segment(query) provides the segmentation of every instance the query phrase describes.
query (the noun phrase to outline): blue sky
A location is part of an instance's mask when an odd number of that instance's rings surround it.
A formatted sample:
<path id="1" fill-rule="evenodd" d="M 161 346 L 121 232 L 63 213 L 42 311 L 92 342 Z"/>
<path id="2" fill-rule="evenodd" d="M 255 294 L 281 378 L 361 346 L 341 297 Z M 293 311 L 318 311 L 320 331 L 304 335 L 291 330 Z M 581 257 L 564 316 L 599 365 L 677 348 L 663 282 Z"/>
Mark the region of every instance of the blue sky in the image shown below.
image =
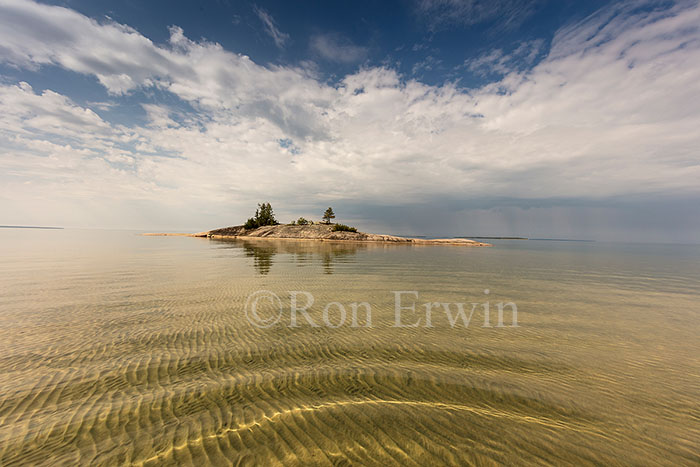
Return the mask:
<path id="1" fill-rule="evenodd" d="M 0 224 L 64 225 L 78 227 L 199 230 L 242 222 L 260 201 L 271 201 L 281 219 L 318 218 L 327 205 L 333 205 L 341 220 L 369 231 L 434 235 L 515 235 L 623 240 L 696 242 L 700 236 L 700 133 L 700 9 L 695 1 L 666 2 L 409 0 L 398 2 L 125 2 L 83 1 L 39 2 L 0 0 Z"/>

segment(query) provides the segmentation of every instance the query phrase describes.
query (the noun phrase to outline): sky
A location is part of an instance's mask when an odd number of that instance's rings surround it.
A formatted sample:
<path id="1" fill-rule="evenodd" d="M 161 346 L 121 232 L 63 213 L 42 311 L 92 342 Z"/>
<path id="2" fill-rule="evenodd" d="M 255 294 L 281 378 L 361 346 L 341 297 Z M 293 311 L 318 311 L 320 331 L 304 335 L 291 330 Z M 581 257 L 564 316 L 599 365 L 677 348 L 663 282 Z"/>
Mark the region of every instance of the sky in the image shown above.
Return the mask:
<path id="1" fill-rule="evenodd" d="M 0 0 L 0 224 L 178 231 L 198 231 L 243 223 L 259 202 L 271 202 L 279 221 L 319 217 L 332 205 L 339 221 L 364 231 L 408 235 L 553 237 L 619 241 L 700 243 L 700 7 L 697 1 L 433 0 L 326 2 L 168 1 Z"/>

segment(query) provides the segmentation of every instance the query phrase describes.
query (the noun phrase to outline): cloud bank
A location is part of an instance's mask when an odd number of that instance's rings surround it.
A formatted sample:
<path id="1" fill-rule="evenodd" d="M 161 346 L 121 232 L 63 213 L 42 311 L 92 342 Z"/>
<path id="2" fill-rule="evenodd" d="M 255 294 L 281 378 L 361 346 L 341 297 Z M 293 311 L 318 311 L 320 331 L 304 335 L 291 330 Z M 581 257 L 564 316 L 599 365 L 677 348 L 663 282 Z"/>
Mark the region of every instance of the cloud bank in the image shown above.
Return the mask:
<path id="1" fill-rule="evenodd" d="M 0 84 L 0 160 L 4 217 L 18 222 L 47 223 L 38 218 L 56 212 L 75 225 L 145 226 L 148 221 L 165 226 L 182 225 L 173 219 L 189 217 L 197 222 L 222 222 L 224 217 L 242 219 L 256 201 L 284 201 L 283 215 L 312 214 L 318 204 L 405 206 L 443 200 L 507 199 L 588 201 L 656 197 L 697 198 L 700 193 L 700 110 L 700 9 L 695 2 L 642 11 L 631 4 L 621 4 L 561 29 L 538 64 L 521 70 L 495 51 L 478 62 L 478 70 L 497 72 L 499 79 L 481 88 L 465 90 L 452 83 L 432 87 L 385 67 L 363 67 L 330 85 L 306 69 L 289 66 L 262 66 L 215 43 L 190 40 L 182 29 L 172 26 L 167 44 L 156 44 L 127 25 L 91 19 L 69 9 L 18 0 L 0 0 L 0 61 L 16 67 L 38 70 L 56 67 L 95 77 L 110 95 L 140 94 L 155 89 L 177 97 L 183 106 L 143 100 L 148 124 L 130 126 L 109 122 L 98 106 L 81 105 L 49 89 L 37 90 L 25 82 Z"/>

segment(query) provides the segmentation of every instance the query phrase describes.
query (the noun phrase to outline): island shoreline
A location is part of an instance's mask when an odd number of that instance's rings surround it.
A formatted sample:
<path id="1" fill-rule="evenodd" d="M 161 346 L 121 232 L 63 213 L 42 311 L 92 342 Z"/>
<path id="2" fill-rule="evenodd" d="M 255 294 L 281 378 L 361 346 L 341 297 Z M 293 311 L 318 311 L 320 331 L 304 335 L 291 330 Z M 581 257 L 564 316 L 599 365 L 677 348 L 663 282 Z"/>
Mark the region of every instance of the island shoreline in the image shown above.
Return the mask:
<path id="1" fill-rule="evenodd" d="M 243 240 L 261 239 L 282 240 L 297 240 L 331 242 L 385 244 L 424 245 L 436 245 L 482 247 L 491 247 L 491 244 L 463 238 L 441 238 L 435 239 L 415 238 L 358 232 L 334 231 L 333 224 L 315 224 L 302 226 L 296 225 L 283 225 L 265 226 L 254 229 L 246 229 L 242 226 L 235 226 L 194 233 L 143 233 L 142 236 L 180 236 L 226 240 L 236 239 Z"/>

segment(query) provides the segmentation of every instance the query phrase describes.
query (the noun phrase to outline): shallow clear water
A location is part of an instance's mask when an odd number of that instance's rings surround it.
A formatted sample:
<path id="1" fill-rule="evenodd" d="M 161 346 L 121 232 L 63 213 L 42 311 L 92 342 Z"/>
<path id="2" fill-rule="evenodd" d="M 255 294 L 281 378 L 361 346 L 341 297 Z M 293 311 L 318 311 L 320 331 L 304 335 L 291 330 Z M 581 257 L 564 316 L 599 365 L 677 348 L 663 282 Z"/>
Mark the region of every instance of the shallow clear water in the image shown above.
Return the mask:
<path id="1" fill-rule="evenodd" d="M 555 464 L 698 464 L 700 439 L 700 246 L 687 246 L 518 241 L 498 241 L 493 248 L 318 243 L 301 241 L 218 241 L 181 237 L 141 237 L 132 232 L 0 230 L 0 465 L 80 463 L 105 464 L 369 464 L 398 465 L 522 463 Z M 283 307 L 278 323 L 267 328 L 255 327 L 245 309 L 249 296 L 260 289 L 275 293 Z M 315 298 L 306 315 L 298 313 L 298 327 L 291 327 L 290 291 L 306 292 Z M 346 322 L 336 329 L 324 323 L 323 307 L 333 301 L 346 307 Z M 396 327 L 395 291 L 416 292 L 402 295 L 402 306 L 417 306 L 401 313 L 402 324 L 421 320 L 418 327 Z M 513 327 L 511 308 L 505 307 L 502 328 L 497 326 L 497 303 L 516 303 L 518 327 Z M 278 308 L 261 299 L 255 317 L 275 319 Z M 351 303 L 369 303 L 371 327 L 361 307 L 355 327 L 351 322 Z M 449 317 L 440 304 L 431 310 L 431 327 L 425 327 L 425 302 L 448 303 Z M 462 302 L 467 315 L 476 303 L 469 325 L 456 318 L 456 302 Z M 340 305 L 333 304 L 326 316 L 331 326 L 340 323 Z M 307 295 L 298 293 L 298 306 L 305 304 Z M 491 327 L 484 327 L 486 303 Z"/>

